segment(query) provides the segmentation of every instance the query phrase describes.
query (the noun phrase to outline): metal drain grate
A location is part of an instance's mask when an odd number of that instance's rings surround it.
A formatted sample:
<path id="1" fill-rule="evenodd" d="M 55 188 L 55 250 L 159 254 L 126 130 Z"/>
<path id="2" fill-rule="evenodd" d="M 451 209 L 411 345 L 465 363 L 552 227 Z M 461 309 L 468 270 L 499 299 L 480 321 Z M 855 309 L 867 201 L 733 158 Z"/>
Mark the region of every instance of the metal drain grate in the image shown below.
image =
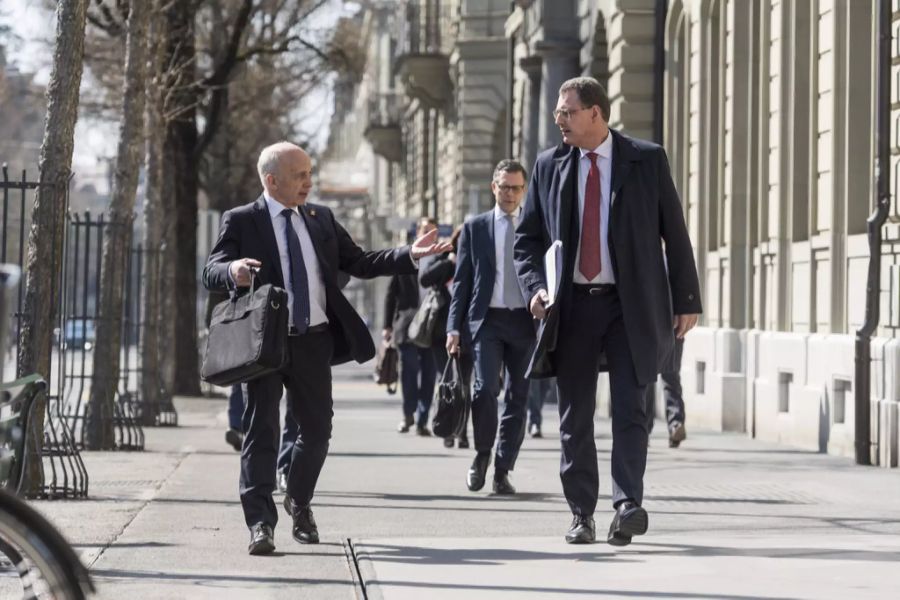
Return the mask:
<path id="1" fill-rule="evenodd" d="M 109 487 L 150 487 L 155 488 L 163 484 L 165 480 L 105 480 L 101 481 L 91 481 L 91 486 L 96 487 L 106 488 Z"/>
<path id="2" fill-rule="evenodd" d="M 814 496 L 797 490 L 796 488 L 783 485 L 766 483 L 722 484 L 661 485 L 647 486 L 645 493 L 646 499 L 658 503 L 729 503 L 738 504 L 742 503 L 757 504 L 814 504 L 818 501 Z"/>

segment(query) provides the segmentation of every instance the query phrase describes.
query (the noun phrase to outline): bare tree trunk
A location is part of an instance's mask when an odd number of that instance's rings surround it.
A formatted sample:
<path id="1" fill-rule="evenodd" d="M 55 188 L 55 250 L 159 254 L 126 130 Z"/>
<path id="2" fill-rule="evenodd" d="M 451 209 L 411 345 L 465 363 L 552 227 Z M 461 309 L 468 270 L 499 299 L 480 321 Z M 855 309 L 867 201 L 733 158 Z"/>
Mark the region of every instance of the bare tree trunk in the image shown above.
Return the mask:
<path id="1" fill-rule="evenodd" d="M 175 346 L 175 262 L 177 261 L 174 220 L 175 202 L 173 180 L 175 168 L 173 156 L 168 140 L 164 139 L 161 160 L 162 178 L 160 185 L 163 214 L 168 216 L 165 221 L 161 247 L 159 310 L 159 344 L 162 351 L 160 355 L 160 369 L 164 387 L 173 394 L 175 389 L 175 354 L 172 350 Z"/>
<path id="2" fill-rule="evenodd" d="M 165 291 L 174 303 L 174 394 L 200 396 L 199 362 L 197 338 L 197 309 L 196 236 L 198 216 L 198 158 L 195 151 L 198 142 L 197 111 L 197 88 L 185 84 L 196 80 L 195 16 L 197 10 L 190 2 L 173 2 L 167 12 L 171 30 L 170 53 L 170 64 L 177 66 L 181 80 L 173 94 L 176 116 L 167 123 L 167 150 L 171 152 L 174 205 L 174 212 L 169 213 L 174 219 L 174 261 L 169 264 L 174 271 L 173 285 Z"/>
<path id="3" fill-rule="evenodd" d="M 114 418 L 116 395 L 120 377 L 120 356 L 122 336 L 123 298 L 127 265 L 131 257 L 131 245 L 138 174 L 143 161 L 144 139 L 144 113 L 147 76 L 147 33 L 151 7 L 149 2 L 132 2 L 130 8 L 127 23 L 123 115 L 117 154 L 114 185 L 109 211 L 110 218 L 103 244 L 99 312 L 94 353 L 94 368 L 86 417 L 86 448 L 94 450 L 116 449 Z"/>
<path id="4" fill-rule="evenodd" d="M 144 204 L 144 232 L 145 264 L 142 291 L 142 312 L 145 322 L 141 350 L 142 367 L 141 392 L 142 402 L 141 421 L 144 426 L 156 426 L 161 404 L 168 389 L 163 385 L 160 360 L 160 272 L 163 234 L 163 174 L 165 121 L 164 115 L 166 83 L 165 63 L 167 36 L 167 21 L 162 13 L 154 13 L 151 22 L 150 44 L 153 81 L 149 88 L 149 103 L 146 116 L 148 147 L 147 182 Z"/>
<path id="5" fill-rule="evenodd" d="M 67 190 L 70 174 L 79 99 L 79 91 L 82 74 L 87 0 L 59 0 L 57 7 L 57 29 L 52 71 L 47 93 L 48 106 L 39 163 L 40 183 L 35 199 L 25 267 L 27 276 L 24 298 L 21 354 L 18 367 L 20 376 L 36 371 L 50 380 L 52 332 L 58 320 L 59 298 L 63 245 L 67 206 Z M 27 455 L 40 456 L 46 405 L 41 398 L 35 408 L 26 448 Z M 28 463 L 23 485 L 26 495 L 33 495 L 43 486 L 42 461 L 33 460 Z"/>

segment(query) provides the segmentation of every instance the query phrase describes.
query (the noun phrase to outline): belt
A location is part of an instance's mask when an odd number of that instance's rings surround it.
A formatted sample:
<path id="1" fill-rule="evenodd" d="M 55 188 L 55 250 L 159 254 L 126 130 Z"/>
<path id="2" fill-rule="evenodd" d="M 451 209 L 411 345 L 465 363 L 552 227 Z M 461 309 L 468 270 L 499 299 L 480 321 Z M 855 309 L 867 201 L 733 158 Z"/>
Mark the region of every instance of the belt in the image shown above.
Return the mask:
<path id="1" fill-rule="evenodd" d="M 615 284 L 573 284 L 573 286 L 575 293 L 589 295 L 593 296 L 613 293 L 617 290 Z"/>
<path id="2" fill-rule="evenodd" d="M 288 336 L 296 336 L 309 334 L 322 333 L 329 331 L 329 323 L 322 323 L 317 325 L 306 328 L 308 329 L 302 334 L 300 333 L 296 326 L 290 326 L 288 332 Z"/>

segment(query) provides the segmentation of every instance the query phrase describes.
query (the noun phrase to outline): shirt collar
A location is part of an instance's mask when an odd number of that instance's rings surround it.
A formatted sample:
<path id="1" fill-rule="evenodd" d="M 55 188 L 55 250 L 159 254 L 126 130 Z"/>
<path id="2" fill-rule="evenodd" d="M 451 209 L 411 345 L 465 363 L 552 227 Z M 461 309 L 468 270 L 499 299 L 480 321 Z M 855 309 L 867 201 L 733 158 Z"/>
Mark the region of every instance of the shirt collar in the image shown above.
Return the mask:
<path id="1" fill-rule="evenodd" d="M 610 131 L 606 138 L 598 147 L 593 150 L 599 157 L 607 159 L 611 158 L 612 150 L 612 134 Z M 591 150 L 586 150 L 579 147 L 580 154 L 580 158 L 584 159 Z"/>
<path id="2" fill-rule="evenodd" d="M 269 213 L 273 220 L 281 215 L 282 211 L 288 208 L 270 196 L 271 195 L 265 189 L 263 193 Z M 297 208 L 292 208 L 294 212 L 299 214 Z"/>
<path id="3" fill-rule="evenodd" d="M 494 209 L 494 220 L 500 220 L 504 218 L 507 214 L 498 206 L 500 205 L 495 204 Z M 511 215 L 515 218 L 519 218 L 522 208 L 521 203 L 519 206 Z"/>

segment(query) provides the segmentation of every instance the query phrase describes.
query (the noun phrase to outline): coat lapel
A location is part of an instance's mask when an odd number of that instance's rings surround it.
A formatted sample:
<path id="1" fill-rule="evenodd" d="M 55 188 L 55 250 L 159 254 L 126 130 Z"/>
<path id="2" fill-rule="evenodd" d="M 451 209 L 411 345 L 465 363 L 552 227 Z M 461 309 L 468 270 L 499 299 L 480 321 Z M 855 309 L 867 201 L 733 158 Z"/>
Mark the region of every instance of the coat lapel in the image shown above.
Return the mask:
<path id="1" fill-rule="evenodd" d="M 261 237 L 274 265 L 274 272 L 278 274 L 281 279 L 282 285 L 286 285 L 286 280 L 281 268 L 281 261 L 272 221 L 264 195 L 261 195 L 257 200 L 254 207 L 254 218 Z"/>
<path id="2" fill-rule="evenodd" d="M 323 228 L 315 208 L 307 205 L 300 206 L 300 213 L 305 223 L 316 254 L 323 277 L 329 276 L 332 272 L 328 262 L 323 254 L 323 250 L 325 247 L 325 240 L 327 236 Z"/>
<path id="3" fill-rule="evenodd" d="M 485 250 L 485 254 L 488 258 L 490 264 L 492 268 L 492 273 L 496 271 L 495 239 L 494 224 L 494 215 L 493 209 L 488 213 L 486 213 L 482 226 L 483 230 L 483 236 L 486 241 Z"/>
<path id="4" fill-rule="evenodd" d="M 632 163 L 640 159 L 640 154 L 631 142 L 625 137 L 617 131 L 611 129 L 610 132 L 613 137 L 614 144 L 611 187 L 611 207 L 619 196 L 618 193 L 627 179 L 632 167 Z"/>
<path id="5" fill-rule="evenodd" d="M 577 247 L 579 235 L 576 228 L 571 226 L 577 200 L 577 187 L 576 183 L 578 152 L 576 148 L 572 147 L 569 152 L 555 159 L 559 185 L 559 194 L 557 200 L 559 208 L 559 220 L 556 234 L 563 243 L 564 254 L 568 253 L 572 247 Z"/>

